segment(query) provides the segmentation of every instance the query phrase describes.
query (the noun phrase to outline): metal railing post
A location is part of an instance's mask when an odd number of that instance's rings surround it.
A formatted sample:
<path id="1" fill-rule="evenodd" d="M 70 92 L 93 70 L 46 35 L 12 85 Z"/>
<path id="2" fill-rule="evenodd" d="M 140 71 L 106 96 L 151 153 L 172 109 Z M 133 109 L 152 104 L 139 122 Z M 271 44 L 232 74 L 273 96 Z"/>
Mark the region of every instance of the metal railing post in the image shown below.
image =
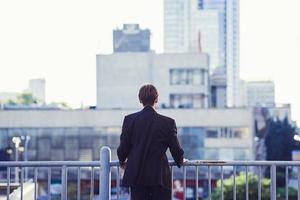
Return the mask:
<path id="1" fill-rule="evenodd" d="M 110 167 L 111 155 L 111 151 L 109 147 L 104 146 L 104 147 L 101 148 L 100 155 L 100 178 L 99 182 L 100 200 L 110 200 L 111 198 L 111 174 Z"/>
<path id="2" fill-rule="evenodd" d="M 62 175 L 61 179 L 63 180 L 61 180 L 62 184 L 61 199 L 62 200 L 66 200 L 67 198 L 67 169 L 66 165 L 63 165 L 62 168 L 62 174 L 60 175 Z"/>
<path id="3" fill-rule="evenodd" d="M 271 167 L 271 200 L 276 200 L 276 167 L 277 166 L 273 165 Z"/>

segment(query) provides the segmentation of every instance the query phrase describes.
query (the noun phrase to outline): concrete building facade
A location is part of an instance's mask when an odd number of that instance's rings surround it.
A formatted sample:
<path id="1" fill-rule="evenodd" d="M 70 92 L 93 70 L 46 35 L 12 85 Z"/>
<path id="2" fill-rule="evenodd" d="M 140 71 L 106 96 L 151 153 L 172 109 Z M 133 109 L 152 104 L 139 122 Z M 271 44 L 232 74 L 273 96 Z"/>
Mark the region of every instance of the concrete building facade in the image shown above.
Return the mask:
<path id="1" fill-rule="evenodd" d="M 137 108 L 141 105 L 138 100 L 137 95 L 140 86 L 147 82 L 152 83 L 159 89 L 159 97 L 160 107 L 169 108 L 207 108 L 209 103 L 209 60 L 207 54 L 192 53 L 178 54 L 157 54 L 153 52 L 147 53 L 116 53 L 109 55 L 97 55 L 97 109 L 120 109 Z"/>
<path id="2" fill-rule="evenodd" d="M 40 103 L 45 103 L 46 99 L 45 92 L 45 79 L 30 79 L 29 81 L 29 85 L 28 92 L 32 93 L 33 97 L 36 98 L 37 102 Z"/>
<path id="3" fill-rule="evenodd" d="M 273 81 L 250 81 L 246 82 L 246 86 L 247 104 L 249 106 L 275 106 L 275 85 Z"/>
<path id="4" fill-rule="evenodd" d="M 117 159 L 116 154 L 116 149 L 119 144 L 122 123 L 124 116 L 140 109 L 104 110 L 26 110 L 10 111 L 0 110 L 0 148 L 6 148 L 9 144 L 13 149 L 12 137 L 17 136 L 30 136 L 30 139 L 27 153 L 29 160 L 79 160 L 86 161 L 99 159 L 99 151 L 102 146 L 108 146 L 112 148 L 112 153 L 113 159 Z M 158 112 L 176 119 L 178 130 L 178 137 L 185 151 L 186 158 L 193 159 L 206 159 L 245 160 L 253 158 L 253 114 L 252 110 L 246 109 L 159 109 Z M 20 157 L 21 161 L 25 153 L 20 153 Z"/>

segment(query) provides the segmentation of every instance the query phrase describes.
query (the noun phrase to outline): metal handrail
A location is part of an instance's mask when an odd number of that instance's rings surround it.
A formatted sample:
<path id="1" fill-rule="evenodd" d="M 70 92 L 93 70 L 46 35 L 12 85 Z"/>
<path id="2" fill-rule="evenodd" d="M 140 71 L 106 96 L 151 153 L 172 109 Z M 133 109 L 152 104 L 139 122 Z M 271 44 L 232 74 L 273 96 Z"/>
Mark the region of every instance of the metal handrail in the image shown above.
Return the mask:
<path id="1" fill-rule="evenodd" d="M 182 165 L 185 166 L 270 166 L 274 165 L 279 166 L 300 166 L 300 161 L 234 161 L 212 160 L 189 160 Z M 59 167 L 63 166 L 74 167 L 97 167 L 101 166 L 101 162 L 99 161 L 3 161 L 0 162 L 0 167 Z M 119 161 L 115 160 L 114 161 L 110 161 L 110 165 L 111 167 L 115 167 L 119 166 Z M 169 162 L 170 166 L 174 166 L 176 165 L 174 161 L 170 160 Z"/>
<path id="2" fill-rule="evenodd" d="M 50 191 L 51 181 L 51 175 L 53 169 L 60 168 L 61 172 L 61 185 L 62 187 L 61 200 L 67 200 L 68 174 L 68 169 L 73 168 L 77 168 L 77 200 L 80 200 L 81 184 L 81 170 L 86 167 L 90 168 L 91 191 L 90 192 L 92 198 L 94 194 L 94 180 L 101 181 L 99 185 L 100 197 L 101 200 L 110 200 L 111 196 L 111 184 L 112 180 L 111 175 L 112 171 L 116 169 L 116 178 L 114 179 L 116 182 L 117 200 L 120 196 L 121 181 L 120 164 L 117 160 L 111 161 L 111 153 L 109 147 L 102 147 L 100 154 L 100 161 L 31 161 L 18 161 L 0 162 L 0 167 L 7 167 L 7 199 L 9 199 L 10 191 L 10 187 L 12 186 L 11 177 L 11 168 L 20 168 L 21 179 L 19 180 L 20 186 L 20 191 L 23 195 L 23 184 L 25 183 L 24 174 L 24 169 L 29 168 L 33 168 L 33 182 L 35 186 L 34 199 L 37 199 L 37 190 L 38 170 L 41 168 L 47 168 L 47 173 L 48 191 Z M 212 195 L 212 181 L 213 177 L 212 168 L 216 166 L 220 168 L 221 194 L 221 199 L 223 199 L 223 190 L 225 166 L 230 166 L 233 170 L 233 179 L 234 183 L 233 194 L 234 199 L 236 199 L 236 187 L 235 178 L 237 174 L 237 170 L 240 166 L 245 167 L 246 185 L 245 189 L 246 193 L 245 199 L 249 199 L 248 174 L 252 167 L 258 168 L 258 199 L 261 199 L 262 191 L 261 192 L 262 170 L 264 166 L 270 168 L 271 189 L 270 190 L 271 200 L 276 200 L 276 170 L 281 167 L 285 167 L 285 179 L 288 183 L 289 175 L 289 167 L 293 166 L 298 168 L 298 183 L 300 188 L 300 161 L 230 161 L 208 160 L 189 160 L 183 164 L 182 168 L 177 170 L 182 170 L 182 179 L 184 190 L 183 189 L 184 198 L 186 198 L 187 180 L 188 169 L 195 169 L 196 174 L 195 179 L 192 180 L 196 182 L 195 188 L 196 190 L 196 198 L 198 198 L 197 189 L 198 191 L 199 171 L 200 167 L 207 167 L 207 171 L 202 171 L 201 173 L 207 173 L 208 189 L 208 199 L 211 199 Z M 172 179 L 172 185 L 174 178 L 174 174 L 176 163 L 173 161 L 168 161 L 171 167 Z M 94 176 L 95 170 L 99 170 L 99 179 Z M 285 190 L 286 199 L 288 196 L 288 186 L 286 183 Z M 298 191 L 298 199 L 300 199 L 300 189 Z M 51 196 L 50 192 L 47 193 L 48 197 Z M 21 196 L 21 200 L 24 198 Z"/>

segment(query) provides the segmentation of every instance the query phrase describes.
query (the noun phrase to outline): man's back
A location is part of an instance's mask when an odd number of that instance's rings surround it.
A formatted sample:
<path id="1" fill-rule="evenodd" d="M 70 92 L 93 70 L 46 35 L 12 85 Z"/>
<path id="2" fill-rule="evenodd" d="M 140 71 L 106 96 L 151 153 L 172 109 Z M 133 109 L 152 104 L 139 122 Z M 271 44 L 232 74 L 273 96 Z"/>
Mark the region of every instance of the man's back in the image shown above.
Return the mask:
<path id="1" fill-rule="evenodd" d="M 142 111 L 126 116 L 124 119 L 120 140 L 120 144 L 117 151 L 121 167 L 125 169 L 123 180 L 123 186 L 129 186 L 131 190 L 131 200 L 171 200 L 171 173 L 166 153 L 167 149 L 169 148 L 172 155 L 179 168 L 183 162 L 183 151 L 178 142 L 176 125 L 173 119 L 157 114 L 154 108 L 158 101 L 158 92 L 154 85 L 146 84 L 140 88 L 138 96 L 140 102 L 145 107 Z"/>
<path id="2" fill-rule="evenodd" d="M 153 186 L 160 185 L 169 188 L 171 187 L 171 177 L 170 170 L 166 153 L 167 149 L 170 148 L 171 153 L 176 163 L 180 166 L 183 161 L 183 151 L 180 146 L 177 139 L 177 131 L 175 121 L 172 119 L 159 114 L 150 106 L 145 106 L 143 110 L 139 112 L 126 116 L 124 120 L 123 125 L 120 145 L 118 149 L 118 156 L 120 161 L 123 162 L 127 159 L 126 168 L 123 180 L 123 186 Z"/>

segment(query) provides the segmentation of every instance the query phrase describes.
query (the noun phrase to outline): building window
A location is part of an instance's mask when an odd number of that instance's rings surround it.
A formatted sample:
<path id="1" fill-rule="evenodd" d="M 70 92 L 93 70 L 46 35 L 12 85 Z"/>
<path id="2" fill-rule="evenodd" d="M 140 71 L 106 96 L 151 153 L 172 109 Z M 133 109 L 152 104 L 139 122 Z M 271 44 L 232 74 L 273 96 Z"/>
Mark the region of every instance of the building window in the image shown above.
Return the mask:
<path id="1" fill-rule="evenodd" d="M 201 85 L 205 85 L 205 70 L 201 70 Z"/>
<path id="2" fill-rule="evenodd" d="M 194 69 L 188 68 L 190 69 L 170 69 L 170 84 L 173 85 L 204 85 L 205 83 L 205 75 L 206 71 L 202 69 Z"/>
<path id="3" fill-rule="evenodd" d="M 192 74 L 192 78 L 194 86 L 195 85 L 204 85 L 204 72 L 199 70 L 194 70 Z"/>
<path id="4" fill-rule="evenodd" d="M 230 138 L 245 139 L 249 138 L 250 132 L 249 134 L 249 129 L 245 127 L 216 127 L 214 128 L 207 128 L 206 131 L 206 138 Z"/>
<path id="5" fill-rule="evenodd" d="M 198 0 L 198 9 L 202 10 L 203 8 L 203 0 Z"/>
<path id="6" fill-rule="evenodd" d="M 52 149 L 51 152 L 51 160 L 54 161 L 63 161 L 64 159 L 64 152 L 63 154 L 64 150 L 62 149 Z"/>
<path id="7" fill-rule="evenodd" d="M 50 138 L 39 138 L 38 143 L 38 155 L 37 153 L 38 160 L 50 160 L 51 154 L 51 142 Z"/>
<path id="8" fill-rule="evenodd" d="M 65 139 L 65 160 L 78 160 L 79 154 L 78 156 L 79 149 L 79 145 L 78 138 L 74 137 L 75 138 L 70 138 L 70 137 Z"/>
<path id="9" fill-rule="evenodd" d="M 204 137 L 204 129 L 200 127 L 179 127 L 178 130 L 178 137 L 180 141 L 180 143 L 185 151 L 186 154 L 190 156 L 188 157 L 191 159 L 202 159 L 203 157 Z"/>
<path id="10" fill-rule="evenodd" d="M 209 138 L 218 138 L 218 131 L 216 130 L 207 130 L 206 133 L 206 137 Z"/>
<path id="11" fill-rule="evenodd" d="M 51 140 L 51 144 L 52 148 L 63 148 L 64 144 L 63 141 L 64 143 L 64 129 L 62 128 L 60 129 L 53 129 L 52 131 Z"/>
<path id="12" fill-rule="evenodd" d="M 204 108 L 205 104 L 205 95 L 203 94 L 171 94 L 170 97 L 170 103 L 171 107 L 176 108 Z"/>

